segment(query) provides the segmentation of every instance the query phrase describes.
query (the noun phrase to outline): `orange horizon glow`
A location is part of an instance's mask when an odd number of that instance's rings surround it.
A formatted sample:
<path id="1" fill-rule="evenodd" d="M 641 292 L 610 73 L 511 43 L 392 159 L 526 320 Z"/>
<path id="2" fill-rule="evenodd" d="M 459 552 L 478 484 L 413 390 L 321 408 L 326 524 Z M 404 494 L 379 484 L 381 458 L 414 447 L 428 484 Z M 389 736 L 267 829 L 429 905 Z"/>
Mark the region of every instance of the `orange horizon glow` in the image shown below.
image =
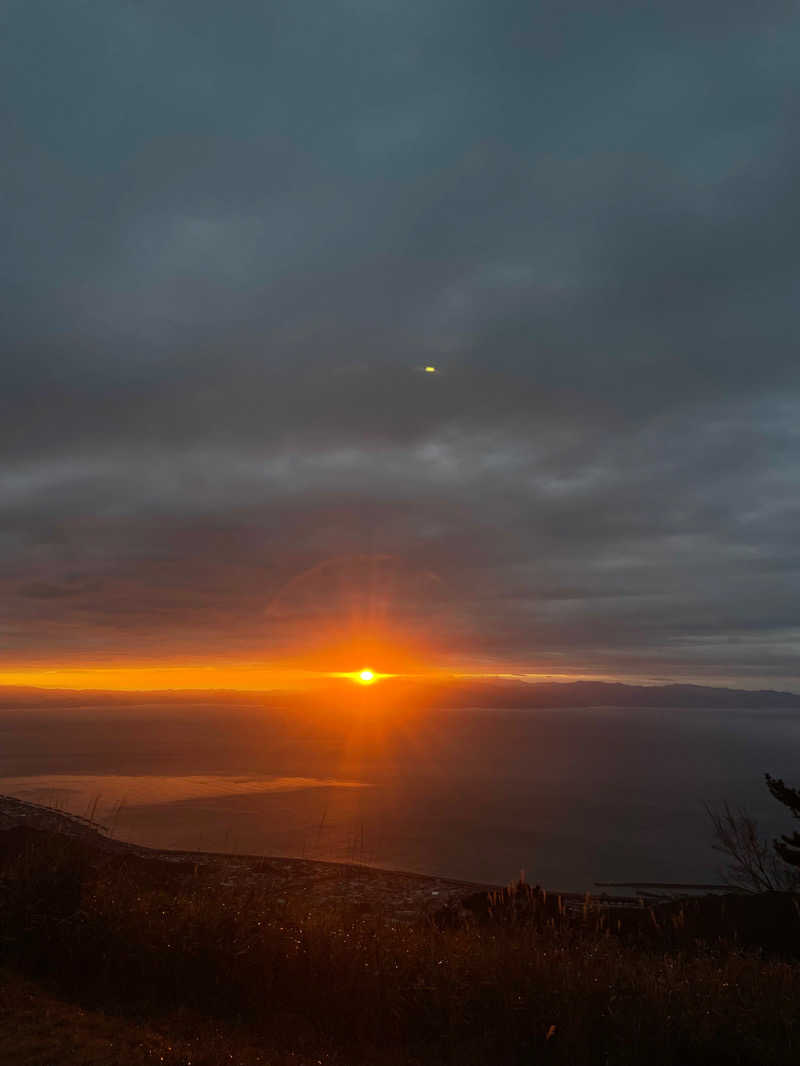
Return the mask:
<path id="1" fill-rule="evenodd" d="M 110 665 L 34 667 L 24 667 L 0 671 L 0 686 L 74 690 L 143 691 L 185 690 L 190 691 L 231 690 L 239 691 L 300 690 L 312 688 L 332 681 L 347 680 L 366 687 L 389 678 L 428 680 L 451 676 L 445 672 L 437 670 L 383 672 L 364 667 L 354 670 L 311 669 L 248 663 L 229 664 Z"/>
<path id="2" fill-rule="evenodd" d="M 446 672 L 430 663 L 431 656 L 424 656 L 403 633 L 374 625 L 361 627 L 353 624 L 334 634 L 329 628 L 307 633 L 302 652 L 267 661 L 255 654 L 235 659 L 200 659 L 175 655 L 158 659 L 112 659 L 77 662 L 22 662 L 0 666 L 0 685 L 79 690 L 136 691 L 187 690 L 191 691 L 230 690 L 242 691 L 305 690 L 340 679 L 356 681 L 365 686 L 390 677 L 422 677 L 431 679 Z M 361 678 L 362 671 L 371 671 L 372 679 Z"/>
<path id="3" fill-rule="evenodd" d="M 409 663 L 409 669 L 380 670 L 369 667 L 346 670 L 326 668 L 315 669 L 290 665 L 271 665 L 256 662 L 141 664 L 133 665 L 120 663 L 40 666 L 20 666 L 0 671 L 0 686 L 83 691 L 201 691 L 222 690 L 250 692 L 307 690 L 344 679 L 367 689 L 387 679 L 424 682 L 516 681 L 531 683 L 547 681 L 610 680 L 607 676 L 524 671 L 492 670 L 479 671 Z"/>

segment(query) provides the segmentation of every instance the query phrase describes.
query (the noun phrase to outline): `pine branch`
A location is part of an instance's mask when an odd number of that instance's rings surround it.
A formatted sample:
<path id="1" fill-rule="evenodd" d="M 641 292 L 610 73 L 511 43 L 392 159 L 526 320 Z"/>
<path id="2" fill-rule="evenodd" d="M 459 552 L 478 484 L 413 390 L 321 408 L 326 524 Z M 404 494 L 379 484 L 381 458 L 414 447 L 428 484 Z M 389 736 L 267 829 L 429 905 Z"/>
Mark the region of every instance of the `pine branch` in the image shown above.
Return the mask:
<path id="1" fill-rule="evenodd" d="M 782 779 L 777 779 L 773 778 L 767 773 L 765 775 L 767 786 L 773 797 L 785 806 L 789 808 L 795 818 L 800 819 L 800 791 L 786 786 Z"/>

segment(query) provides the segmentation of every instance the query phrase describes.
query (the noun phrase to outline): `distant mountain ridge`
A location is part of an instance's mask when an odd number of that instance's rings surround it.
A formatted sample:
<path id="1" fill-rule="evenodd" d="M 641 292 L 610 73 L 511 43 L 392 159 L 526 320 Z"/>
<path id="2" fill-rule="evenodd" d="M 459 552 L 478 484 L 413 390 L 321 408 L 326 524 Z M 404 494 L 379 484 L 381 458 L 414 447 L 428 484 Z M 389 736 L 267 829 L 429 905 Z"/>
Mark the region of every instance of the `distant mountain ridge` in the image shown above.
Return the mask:
<path id="1" fill-rule="evenodd" d="M 481 705 L 501 707 L 662 707 L 740 709 L 775 708 L 800 709 L 800 694 L 771 690 L 745 690 L 687 684 L 647 685 L 634 685 L 617 682 L 578 681 L 574 682 L 539 682 L 529 683 L 509 681 L 505 682 L 480 682 L 459 688 L 459 695 L 474 702 L 476 696 L 481 696 Z M 457 695 L 448 693 L 447 704 Z M 485 702 L 488 695 L 490 703 Z"/>
<path id="2" fill-rule="evenodd" d="M 442 707 L 528 708 L 563 707 L 603 707 L 757 709 L 800 709 L 800 694 L 771 690 L 747 690 L 689 684 L 635 685 L 619 682 L 582 681 L 568 682 L 527 682 L 512 680 L 441 680 L 433 682 L 397 678 L 387 680 L 368 690 L 355 689 L 350 681 L 334 681 L 330 687 L 303 693 L 279 691 L 203 690 L 125 691 L 48 689 L 16 686 L 0 686 L 0 708 L 126 706 L 161 703 L 202 704 L 222 700 L 249 705 L 263 705 L 265 699 L 274 700 L 284 706 L 318 701 L 327 691 L 359 701 L 376 699 L 382 694 L 394 701 L 407 699 Z"/>

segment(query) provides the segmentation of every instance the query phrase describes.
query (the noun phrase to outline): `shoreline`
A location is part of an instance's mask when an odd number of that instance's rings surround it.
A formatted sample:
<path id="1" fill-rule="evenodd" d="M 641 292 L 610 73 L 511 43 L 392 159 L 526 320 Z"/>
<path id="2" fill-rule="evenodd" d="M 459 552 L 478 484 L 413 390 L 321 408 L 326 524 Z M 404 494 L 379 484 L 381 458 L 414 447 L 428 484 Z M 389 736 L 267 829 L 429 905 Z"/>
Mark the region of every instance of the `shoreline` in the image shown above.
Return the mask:
<path id="1" fill-rule="evenodd" d="M 110 857 L 132 857 L 152 865 L 168 864 L 201 870 L 219 889 L 241 891 L 257 888 L 274 892 L 276 901 L 303 900 L 314 906 L 353 906 L 370 911 L 385 910 L 401 921 L 427 915 L 472 895 L 502 891 L 509 885 L 485 883 L 364 864 L 292 857 L 153 848 L 108 836 L 106 828 L 90 819 L 0 793 L 0 832 L 20 826 L 71 837 Z M 548 895 L 561 898 L 569 908 L 582 907 L 589 898 L 594 905 L 610 907 L 638 907 L 643 904 L 640 896 L 556 892 L 546 889 Z"/>

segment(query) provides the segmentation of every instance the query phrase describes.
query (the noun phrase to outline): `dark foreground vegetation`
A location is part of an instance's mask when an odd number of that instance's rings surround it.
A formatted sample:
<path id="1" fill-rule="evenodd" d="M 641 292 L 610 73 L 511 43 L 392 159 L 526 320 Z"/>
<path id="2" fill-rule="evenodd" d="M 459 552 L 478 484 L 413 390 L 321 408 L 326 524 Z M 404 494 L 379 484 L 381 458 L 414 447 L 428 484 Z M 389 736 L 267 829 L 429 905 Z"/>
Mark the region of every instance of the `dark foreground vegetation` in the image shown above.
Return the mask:
<path id="1" fill-rule="evenodd" d="M 156 1061 L 210 1066 L 217 1063 L 524 1064 L 796 1064 L 800 1059 L 800 968 L 793 956 L 800 944 L 797 900 L 789 894 L 764 897 L 772 910 L 730 899 L 629 911 L 566 907 L 563 900 L 524 887 L 496 898 L 475 896 L 463 912 L 450 909 L 431 921 L 403 925 L 385 916 L 318 910 L 313 914 L 256 892 L 210 884 L 192 863 L 173 863 L 99 851 L 74 838 L 19 827 L 0 834 L 0 952 L 6 1004 L 22 997 L 29 1010 L 13 1011 L 35 1032 L 30 1003 L 50 1003 L 45 1014 L 70 1030 L 75 1063 Z M 15 1063 L 48 1062 L 25 1047 L 25 1026 L 18 1030 Z M 120 1040 L 107 1040 L 110 1025 Z"/>

